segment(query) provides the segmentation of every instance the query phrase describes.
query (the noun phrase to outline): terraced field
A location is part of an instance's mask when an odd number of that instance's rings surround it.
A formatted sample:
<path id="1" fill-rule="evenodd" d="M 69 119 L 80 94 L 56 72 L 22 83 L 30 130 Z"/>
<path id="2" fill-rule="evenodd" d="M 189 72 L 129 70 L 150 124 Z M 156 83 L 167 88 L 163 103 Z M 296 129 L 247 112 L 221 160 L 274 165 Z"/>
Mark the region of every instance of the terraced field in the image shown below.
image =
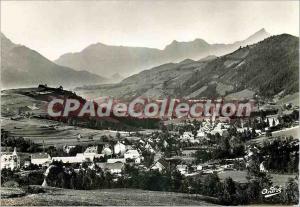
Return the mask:
<path id="1" fill-rule="evenodd" d="M 42 102 L 38 96 L 36 99 L 22 94 L 31 93 L 38 89 L 33 88 L 15 89 L 1 91 L 1 127 L 9 132 L 12 136 L 19 137 L 23 137 L 31 140 L 38 144 L 53 145 L 55 146 L 94 143 L 96 140 L 99 144 L 100 136 L 105 135 L 115 137 L 117 132 L 109 130 L 96 130 L 85 128 L 70 126 L 63 123 L 45 119 L 32 118 L 27 118 L 24 115 L 20 116 L 21 110 L 25 110 L 25 113 L 39 115 L 47 113 L 46 107 L 48 102 L 43 101 Z M 152 130 L 144 130 L 140 133 L 148 133 Z M 79 134 L 81 138 L 78 140 Z"/>
<path id="2" fill-rule="evenodd" d="M 1 115 L 4 116 L 13 116 L 18 114 L 20 110 L 19 109 L 23 107 L 26 107 L 35 105 L 38 108 L 33 112 L 36 114 L 41 113 L 45 113 L 45 110 L 43 110 L 44 107 L 46 102 L 32 98 L 31 97 L 16 93 L 15 90 L 8 90 L 4 91 L 1 91 Z"/>
<path id="3" fill-rule="evenodd" d="M 116 132 L 114 132 L 107 130 L 97 130 L 82 128 L 78 127 L 68 126 L 62 123 L 57 122 L 48 120 L 37 119 L 33 119 L 25 118 L 17 121 L 11 120 L 8 118 L 1 118 L 2 128 L 10 132 L 12 136 L 20 137 L 24 137 L 25 139 L 29 139 L 39 144 L 43 143 L 47 146 L 51 145 L 60 146 L 58 145 L 87 143 L 91 142 L 98 141 L 102 135 L 110 135 L 115 136 Z M 80 140 L 77 140 L 79 133 L 81 137 Z"/>
<path id="4" fill-rule="evenodd" d="M 38 144 L 43 144 L 44 141 L 45 146 L 56 146 L 71 145 L 78 144 L 76 145 L 94 143 L 96 140 L 99 145 L 101 143 L 100 139 L 102 135 L 110 136 L 114 138 L 116 137 L 117 131 L 107 130 L 97 130 L 73 126 L 69 126 L 63 123 L 50 120 L 43 119 L 29 118 L 23 118 L 19 120 L 12 120 L 6 117 L 1 117 L 1 127 L 6 130 L 10 132 L 11 135 L 18 137 L 22 137 L 33 141 Z M 142 134 L 148 134 L 157 130 L 152 130 L 147 130 L 138 131 Z M 81 138 L 78 140 L 79 133 Z"/>

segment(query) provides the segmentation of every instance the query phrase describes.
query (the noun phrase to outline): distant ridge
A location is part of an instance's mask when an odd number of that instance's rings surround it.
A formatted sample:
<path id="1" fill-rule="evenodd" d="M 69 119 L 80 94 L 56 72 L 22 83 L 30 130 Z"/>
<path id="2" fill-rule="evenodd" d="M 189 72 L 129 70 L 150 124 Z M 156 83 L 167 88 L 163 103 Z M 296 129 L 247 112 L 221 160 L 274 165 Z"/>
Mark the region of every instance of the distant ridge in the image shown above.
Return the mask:
<path id="1" fill-rule="evenodd" d="M 212 55 L 220 56 L 232 52 L 242 46 L 244 46 L 258 42 L 270 36 L 270 35 L 264 28 L 249 36 L 247 39 L 230 44 L 210 44 L 204 40 L 199 38 L 189 42 L 179 42 L 175 40 L 173 41 L 162 50 L 150 48 L 141 47 L 112 46 L 99 43 L 93 44 L 87 47 L 80 52 L 63 54 L 55 61 L 57 64 L 73 68 L 77 70 L 86 70 L 90 72 L 108 77 L 116 73 L 120 74 L 123 76 L 127 76 L 158 65 L 168 62 L 179 62 L 188 58 L 198 60 L 207 56 Z"/>
<path id="2" fill-rule="evenodd" d="M 47 59 L 37 52 L 25 46 L 15 44 L 8 39 L 5 35 L 1 33 L 1 55 L 2 53 L 1 78 L 2 88 L 10 88 L 21 87 L 36 86 L 42 83 L 46 83 L 49 85 L 57 86 L 61 85 L 65 87 L 73 87 L 82 85 L 86 84 L 97 83 L 102 83 L 107 81 L 107 79 L 95 74 L 85 71 L 77 71 L 72 69 L 68 67 L 61 66 L 54 63 Z"/>
<path id="3" fill-rule="evenodd" d="M 222 97 L 234 99 L 247 98 L 252 98 L 256 95 L 267 98 L 271 98 L 279 94 L 282 96 L 299 92 L 299 38 L 288 34 L 281 34 L 283 35 L 272 36 L 258 43 L 242 47 L 229 54 L 220 57 L 210 56 L 204 58 L 197 61 L 186 59 L 178 63 L 167 63 L 139 73 L 131 76 L 125 79 L 120 83 L 109 86 L 94 86 L 92 91 L 104 95 L 108 95 L 126 99 L 130 99 L 139 96 L 151 97 L 156 98 L 171 97 L 191 99 L 212 98 L 220 98 Z M 84 92 L 84 88 L 77 88 L 83 91 L 79 93 L 89 93 L 88 89 Z"/>

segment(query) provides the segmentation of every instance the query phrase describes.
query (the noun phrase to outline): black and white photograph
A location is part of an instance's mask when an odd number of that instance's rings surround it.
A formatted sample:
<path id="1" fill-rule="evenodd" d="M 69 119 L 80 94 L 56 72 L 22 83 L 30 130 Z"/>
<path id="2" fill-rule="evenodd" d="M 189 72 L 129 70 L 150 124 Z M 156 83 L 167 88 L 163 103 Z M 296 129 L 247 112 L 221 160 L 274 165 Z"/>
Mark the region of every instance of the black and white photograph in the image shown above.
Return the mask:
<path id="1" fill-rule="evenodd" d="M 1 117 L 0 206 L 299 206 L 299 10 L 300 2 L 296 0 L 156 0 L 0 0 L 1 35 L 1 82 Z"/>

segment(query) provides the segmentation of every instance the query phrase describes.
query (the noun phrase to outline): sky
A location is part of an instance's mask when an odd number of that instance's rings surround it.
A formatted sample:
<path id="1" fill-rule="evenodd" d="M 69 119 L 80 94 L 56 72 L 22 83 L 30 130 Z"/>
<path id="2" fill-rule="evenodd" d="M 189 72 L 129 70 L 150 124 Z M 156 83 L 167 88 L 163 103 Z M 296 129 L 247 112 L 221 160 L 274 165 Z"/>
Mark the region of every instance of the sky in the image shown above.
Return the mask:
<path id="1" fill-rule="evenodd" d="M 80 51 L 91 44 L 99 42 L 110 45 L 137 46 L 157 48 L 162 49 L 174 40 L 181 41 L 191 41 L 199 37 L 210 43 L 231 43 L 238 40 L 242 40 L 264 27 L 272 35 L 287 33 L 299 36 L 299 1 L 186 1 L 127 1 L 122 1 L 1 1 L 1 31 L 15 43 L 21 44 L 37 51 L 49 59 L 54 60 L 64 53 Z"/>

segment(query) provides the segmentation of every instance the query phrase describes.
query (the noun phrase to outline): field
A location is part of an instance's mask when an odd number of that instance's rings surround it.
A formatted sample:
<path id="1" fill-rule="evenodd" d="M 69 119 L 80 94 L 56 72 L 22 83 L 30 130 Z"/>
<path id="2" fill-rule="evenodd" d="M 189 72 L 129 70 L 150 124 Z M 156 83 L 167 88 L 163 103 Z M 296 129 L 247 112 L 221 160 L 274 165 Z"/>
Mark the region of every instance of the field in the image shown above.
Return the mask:
<path id="1" fill-rule="evenodd" d="M 277 101 L 277 104 L 282 104 L 280 105 L 291 103 L 294 105 L 295 105 L 299 106 L 299 92 L 296 93 L 288 95 Z"/>
<path id="2" fill-rule="evenodd" d="M 269 140 L 274 138 L 275 137 L 282 137 L 280 136 L 287 137 L 292 136 L 294 138 L 299 139 L 300 137 L 300 128 L 299 126 L 295 126 L 290 128 L 284 129 L 277 131 L 272 132 L 272 137 L 270 137 L 262 136 L 255 139 L 248 141 L 252 143 L 262 144 L 265 140 Z"/>
<path id="3" fill-rule="evenodd" d="M 107 206 L 127 206 L 131 205 L 138 206 L 185 206 L 189 205 L 196 206 L 204 205 L 205 206 L 210 205 L 214 205 L 199 199 L 202 198 L 180 193 L 164 192 L 148 191 L 132 189 L 114 189 L 92 190 L 75 190 L 52 188 L 47 188 L 45 193 L 31 194 L 21 197 L 1 199 L 1 206 L 14 205 L 18 206 L 22 205 L 29 206 L 42 206 L 46 205 L 65 206 L 67 205 L 72 206 L 77 206 L 81 205 L 90 206 L 98 206 L 102 205 Z M 3 192 L 7 189 L 2 189 Z"/>
<path id="4" fill-rule="evenodd" d="M 218 174 L 221 180 L 223 180 L 228 177 L 231 177 L 234 181 L 242 183 L 246 183 L 247 182 L 246 175 L 247 177 L 247 172 L 245 171 L 224 171 Z M 278 185 L 285 186 L 286 181 L 287 183 L 288 178 L 295 178 L 296 176 L 296 174 L 276 174 L 272 173 L 270 174 L 272 178 L 273 185 Z"/>
<path id="5" fill-rule="evenodd" d="M 46 102 L 23 95 L 19 94 L 20 93 L 34 91 L 35 89 L 18 89 L 14 90 L 6 90 L 1 92 L 1 127 L 9 132 L 12 136 L 19 137 L 23 137 L 31 140 L 38 144 L 44 143 L 47 146 L 56 146 L 94 143 L 95 140 L 99 144 L 100 137 L 104 135 L 115 137 L 117 132 L 110 130 L 97 130 L 79 127 L 71 126 L 60 122 L 43 119 L 33 118 L 28 118 L 19 116 L 20 108 L 23 109 L 32 114 L 41 114 L 46 113 Z M 143 130 L 139 133 L 148 133 L 153 130 Z M 31 110 L 27 108 L 33 106 L 38 108 Z M 80 134 L 80 140 L 76 140 Z"/>
<path id="6" fill-rule="evenodd" d="M 62 123 L 57 122 L 48 120 L 32 119 L 27 118 L 20 120 L 16 121 L 6 118 L 2 118 L 2 128 L 9 131 L 12 136 L 19 137 L 24 137 L 25 139 L 29 139 L 33 141 L 38 144 L 42 144 L 44 142 L 46 147 L 51 145 L 58 146 L 68 144 L 76 144 L 92 142 L 95 140 L 99 140 L 102 135 L 113 135 L 114 133 L 107 130 L 96 130 L 81 128 L 80 127 L 68 126 Z M 81 137 L 80 141 L 77 141 L 79 133 Z"/>
<path id="7" fill-rule="evenodd" d="M 293 127 L 291 128 L 285 129 L 278 131 L 272 132 L 272 136 L 293 136 L 295 138 L 299 138 L 300 134 L 300 133 L 299 129 L 300 130 L 299 126 L 295 126 L 297 127 Z"/>
<path id="8" fill-rule="evenodd" d="M 2 128 L 10 132 L 11 135 L 17 137 L 22 137 L 33 141 L 38 144 L 43 144 L 44 141 L 45 146 L 55 146 L 72 145 L 76 144 L 78 145 L 92 143 L 96 141 L 100 144 L 100 137 L 103 135 L 115 137 L 117 132 L 118 131 L 106 130 L 97 130 L 73 126 L 69 126 L 63 123 L 44 119 L 26 118 L 16 121 L 2 116 L 1 121 Z M 150 133 L 154 130 L 143 130 L 139 132 L 142 134 L 146 133 Z M 79 133 L 81 137 L 80 140 L 77 140 Z"/>

